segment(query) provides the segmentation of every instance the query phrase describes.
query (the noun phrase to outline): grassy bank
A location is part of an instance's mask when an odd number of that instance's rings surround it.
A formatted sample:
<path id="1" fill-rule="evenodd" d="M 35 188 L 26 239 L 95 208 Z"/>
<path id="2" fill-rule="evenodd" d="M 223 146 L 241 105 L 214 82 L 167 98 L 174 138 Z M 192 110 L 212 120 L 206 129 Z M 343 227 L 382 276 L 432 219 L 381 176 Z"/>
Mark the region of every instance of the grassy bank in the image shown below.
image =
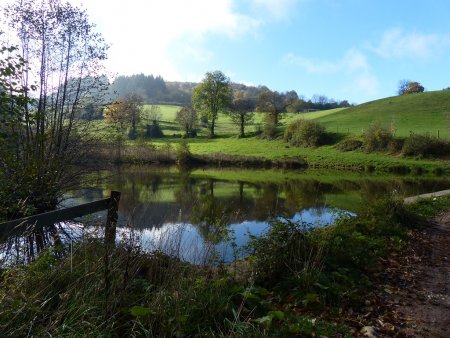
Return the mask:
<path id="1" fill-rule="evenodd" d="M 281 140 L 266 140 L 253 137 L 244 139 L 230 138 L 218 138 L 214 139 L 200 138 L 189 140 L 188 146 L 193 165 L 202 166 L 207 165 L 243 167 L 276 168 L 306 168 L 369 171 L 400 173 L 430 173 L 443 174 L 450 170 L 448 162 L 441 160 L 405 158 L 384 153 L 367 153 L 361 150 L 346 152 L 341 152 L 333 146 L 323 146 L 316 148 L 301 148 L 291 147 Z M 121 148 L 119 157 L 119 149 L 113 145 L 103 145 L 94 151 L 93 158 L 95 162 L 114 163 L 132 163 L 175 164 L 179 158 L 180 138 L 149 141 L 129 142 Z"/>
<path id="2" fill-rule="evenodd" d="M 341 219 L 335 226 L 305 232 L 305 224 L 274 223 L 265 236 L 254 239 L 247 249 L 249 257 L 246 261 L 225 266 L 216 261 L 213 254 L 202 266 L 192 266 L 175 257 L 158 252 L 146 253 L 136 246 L 131 234 L 114 248 L 104 246 L 102 241 L 94 238 L 85 238 L 72 249 L 62 246 L 46 251 L 33 264 L 1 270 L 0 307 L 0 330 L 6 336 L 72 336 L 240 336 L 244 337 L 301 335 L 308 336 L 354 336 L 364 323 L 357 324 L 347 321 L 346 313 L 351 309 L 358 311 L 368 306 L 365 295 L 371 286 L 371 277 L 380 270 L 379 259 L 394 251 L 400 251 L 407 243 L 410 230 L 426 225 L 425 219 L 440 210 L 450 207 L 450 198 L 423 202 L 407 208 L 395 200 L 381 201 L 356 217 Z"/>

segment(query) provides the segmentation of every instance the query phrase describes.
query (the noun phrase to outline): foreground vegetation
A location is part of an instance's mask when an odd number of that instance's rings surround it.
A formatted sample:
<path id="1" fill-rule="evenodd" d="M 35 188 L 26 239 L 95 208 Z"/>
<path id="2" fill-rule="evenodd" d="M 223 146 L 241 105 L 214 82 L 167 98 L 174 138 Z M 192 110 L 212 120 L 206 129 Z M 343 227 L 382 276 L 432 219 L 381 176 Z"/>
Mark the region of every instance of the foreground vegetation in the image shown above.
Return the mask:
<path id="1" fill-rule="evenodd" d="M 194 266 L 158 251 L 147 253 L 137 246 L 131 234 L 113 249 L 96 238 L 84 238 L 71 250 L 65 245 L 48 250 L 28 266 L 14 266 L 1 271 L 0 305 L 1 331 L 5 336 L 65 336 L 70 335 L 93 336 L 129 336 L 133 335 L 154 336 L 279 336 L 298 335 L 334 336 L 339 333 L 350 338 L 361 328 L 345 319 L 343 315 L 350 307 L 356 311 L 367 306 L 365 295 L 370 288 L 372 277 L 380 272 L 379 259 L 394 251 L 399 251 L 407 245 L 410 230 L 426 226 L 425 218 L 450 207 L 450 198 L 434 199 L 406 207 L 398 200 L 382 200 L 358 216 L 341 218 L 336 225 L 308 232 L 308 224 L 296 224 L 282 221 L 273 223 L 265 236 L 254 238 L 246 249 L 249 256 L 246 260 L 229 265 L 222 264 L 211 256 L 200 266 Z M 228 238 L 232 244 L 232 233 Z"/>

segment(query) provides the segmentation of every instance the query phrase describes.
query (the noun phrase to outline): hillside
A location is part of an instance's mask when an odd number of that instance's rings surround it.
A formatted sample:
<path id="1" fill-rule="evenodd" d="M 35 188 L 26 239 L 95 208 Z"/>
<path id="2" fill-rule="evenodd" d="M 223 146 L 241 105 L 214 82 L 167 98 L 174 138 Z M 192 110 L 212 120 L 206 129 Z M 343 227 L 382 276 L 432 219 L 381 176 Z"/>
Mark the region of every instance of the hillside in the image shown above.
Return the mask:
<path id="1" fill-rule="evenodd" d="M 326 114 L 322 114 L 315 117 L 313 112 L 304 117 L 316 119 L 321 122 L 331 131 L 348 132 L 358 134 L 370 124 L 374 121 L 378 121 L 384 125 L 393 128 L 397 136 L 408 136 L 411 131 L 418 133 L 429 133 L 434 136 L 438 136 L 438 130 L 441 138 L 450 138 L 450 91 L 434 91 L 422 93 L 402 96 L 390 97 L 365 103 L 357 106 L 344 109 L 338 109 L 330 111 Z"/>

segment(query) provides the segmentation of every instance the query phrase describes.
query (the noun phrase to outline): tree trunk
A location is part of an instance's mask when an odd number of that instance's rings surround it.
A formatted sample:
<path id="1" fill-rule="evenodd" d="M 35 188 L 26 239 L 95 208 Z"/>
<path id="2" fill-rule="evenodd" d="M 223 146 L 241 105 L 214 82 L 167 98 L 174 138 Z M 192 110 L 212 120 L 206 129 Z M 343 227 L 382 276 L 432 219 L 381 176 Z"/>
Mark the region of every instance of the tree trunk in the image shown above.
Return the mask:
<path id="1" fill-rule="evenodd" d="M 211 122 L 210 129 L 210 137 L 213 138 L 215 137 L 214 131 L 215 125 L 215 119 L 213 118 Z"/>

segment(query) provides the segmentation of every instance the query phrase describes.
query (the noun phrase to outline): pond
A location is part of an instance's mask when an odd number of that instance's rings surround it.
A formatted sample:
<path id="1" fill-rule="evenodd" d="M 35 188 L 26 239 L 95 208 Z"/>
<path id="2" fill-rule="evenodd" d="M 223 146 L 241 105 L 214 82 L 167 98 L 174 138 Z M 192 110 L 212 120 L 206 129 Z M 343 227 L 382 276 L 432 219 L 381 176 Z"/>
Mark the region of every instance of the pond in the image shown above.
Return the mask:
<path id="1" fill-rule="evenodd" d="M 147 249 L 159 249 L 188 261 L 199 263 L 215 255 L 228 262 L 241 255 L 232 248 L 240 248 L 248 242 L 249 234 L 260 235 L 267 230 L 269 222 L 278 219 L 305 223 L 308 227 L 327 226 L 342 214 L 356 214 L 379 197 L 394 194 L 403 197 L 450 188 L 450 179 L 437 177 L 389 176 L 362 173 L 327 171 L 233 170 L 208 170 L 180 171 L 175 168 L 158 168 L 146 166 L 127 166 L 91 174 L 87 176 L 83 188 L 68 195 L 62 206 L 75 205 L 109 197 L 111 190 L 121 191 L 118 227 L 118 238 L 123 239 L 132 235 Z M 104 223 L 105 212 L 85 217 L 82 223 L 89 224 Z M 65 223 L 59 230 L 68 238 L 83 227 Z M 53 232 L 48 241 L 55 237 Z"/>
<path id="2" fill-rule="evenodd" d="M 228 261 L 233 259 L 235 254 L 231 248 L 231 242 L 239 248 L 247 243 L 249 234 L 258 235 L 266 231 L 270 220 L 283 219 L 297 222 L 301 221 L 311 227 L 326 226 L 333 223 L 336 218 L 343 214 L 356 213 L 379 197 L 394 194 L 404 197 L 446 189 L 450 186 L 450 180 L 446 178 L 404 176 L 406 177 L 370 175 L 362 173 L 327 171 L 231 170 L 198 170 L 181 172 L 174 168 L 155 168 L 132 166 L 117 168 L 113 171 L 99 173 L 91 177 L 96 188 L 82 189 L 65 203 L 82 203 L 108 197 L 112 189 L 122 192 L 119 211 L 119 227 L 136 230 L 145 247 L 157 248 L 176 254 L 189 261 L 197 261 L 204 258 L 206 252 L 219 251 L 221 257 Z"/>

